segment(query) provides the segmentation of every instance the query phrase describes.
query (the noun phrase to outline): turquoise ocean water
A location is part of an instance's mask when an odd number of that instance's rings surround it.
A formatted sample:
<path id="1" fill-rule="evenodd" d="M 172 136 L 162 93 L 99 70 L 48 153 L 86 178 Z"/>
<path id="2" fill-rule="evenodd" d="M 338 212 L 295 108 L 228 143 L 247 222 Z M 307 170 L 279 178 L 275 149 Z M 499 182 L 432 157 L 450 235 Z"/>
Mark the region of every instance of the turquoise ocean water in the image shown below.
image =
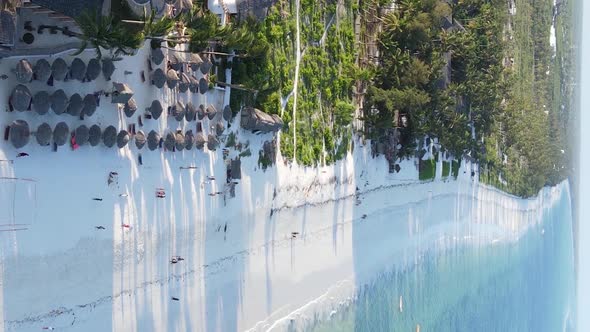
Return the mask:
<path id="1" fill-rule="evenodd" d="M 545 216 L 541 224 L 532 228 L 516 243 L 499 243 L 483 246 L 465 245 L 442 252 L 428 252 L 419 264 L 401 269 L 392 267 L 370 284 L 363 286 L 351 305 L 338 311 L 330 320 L 317 324 L 312 331 L 415 331 L 418 323 L 423 331 L 533 331 L 537 332 L 574 331 L 575 295 L 571 206 L 568 194 L 565 190 L 560 200 Z M 403 296 L 403 313 L 399 309 L 399 296 Z"/>

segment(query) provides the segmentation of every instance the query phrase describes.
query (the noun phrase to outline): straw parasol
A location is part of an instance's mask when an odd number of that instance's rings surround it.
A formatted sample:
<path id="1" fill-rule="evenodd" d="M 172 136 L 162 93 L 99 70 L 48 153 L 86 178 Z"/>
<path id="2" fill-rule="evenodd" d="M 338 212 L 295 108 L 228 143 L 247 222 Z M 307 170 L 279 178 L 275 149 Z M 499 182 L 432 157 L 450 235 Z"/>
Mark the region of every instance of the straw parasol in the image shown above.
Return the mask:
<path id="1" fill-rule="evenodd" d="M 69 129 L 68 125 L 64 122 L 59 122 L 56 126 L 53 132 L 53 140 L 56 145 L 61 146 L 65 144 L 68 140 L 69 133 Z"/>
<path id="2" fill-rule="evenodd" d="M 197 133 L 196 137 L 195 138 L 195 147 L 202 150 L 206 143 L 206 140 L 203 133 Z"/>
<path id="3" fill-rule="evenodd" d="M 185 145 L 185 138 L 182 132 L 181 131 L 177 131 L 175 135 L 175 147 L 177 151 L 181 151 L 184 149 Z"/>
<path id="4" fill-rule="evenodd" d="M 95 124 L 90 127 L 89 132 L 89 142 L 91 146 L 95 146 L 99 144 L 101 140 L 102 136 L 102 133 L 101 128 L 97 125 Z"/>
<path id="5" fill-rule="evenodd" d="M 28 123 L 23 120 L 14 120 L 10 126 L 10 140 L 15 148 L 21 148 L 27 144 L 29 140 L 30 136 L 30 132 Z"/>
<path id="6" fill-rule="evenodd" d="M 164 55 L 163 52 L 161 48 L 156 48 L 151 50 L 151 60 L 154 64 L 159 65 L 161 64 L 164 59 Z"/>
<path id="7" fill-rule="evenodd" d="M 182 66 L 182 60 L 178 55 L 174 53 L 171 53 L 170 52 L 168 62 L 169 60 L 169 67 L 176 71 L 177 71 L 181 70 Z"/>
<path id="8" fill-rule="evenodd" d="M 73 116 L 79 116 L 83 107 L 83 101 L 81 96 L 77 93 L 74 93 L 70 98 L 69 103 L 67 109 L 67 113 Z"/>
<path id="9" fill-rule="evenodd" d="M 97 79 L 100 74 L 102 67 L 99 60 L 97 58 L 93 58 L 89 60 L 86 70 L 86 78 L 89 82 L 90 81 Z"/>
<path id="10" fill-rule="evenodd" d="M 199 81 L 199 90 L 201 94 L 205 94 L 208 91 L 209 87 L 208 82 L 205 78 L 201 78 Z"/>
<path id="11" fill-rule="evenodd" d="M 96 97 L 92 94 L 88 94 L 84 97 L 83 102 L 83 104 L 82 113 L 87 116 L 92 116 L 96 110 L 97 106 L 97 104 Z"/>
<path id="12" fill-rule="evenodd" d="M 32 98 L 31 94 L 29 90 L 25 85 L 19 84 L 14 89 L 9 99 L 9 102 L 13 109 L 20 111 L 24 111 L 29 110 Z"/>
<path id="13" fill-rule="evenodd" d="M 115 127 L 111 125 L 104 130 L 104 131 L 102 135 L 102 139 L 105 146 L 110 147 L 108 148 L 113 147 L 117 140 L 117 131 Z"/>
<path id="14" fill-rule="evenodd" d="M 185 134 L 185 142 L 184 142 L 186 150 L 191 150 L 195 142 L 195 138 L 192 130 L 188 130 Z"/>
<path id="15" fill-rule="evenodd" d="M 153 73 L 151 79 L 152 84 L 156 86 L 157 88 L 161 88 L 165 85 L 166 81 L 166 76 L 162 70 L 163 69 L 157 68 Z"/>
<path id="16" fill-rule="evenodd" d="M 126 130 L 122 130 L 118 133 L 117 138 L 117 144 L 118 148 L 122 148 L 126 146 L 128 143 L 130 139 L 130 136 Z"/>
<path id="17" fill-rule="evenodd" d="M 161 116 L 163 109 L 163 108 L 159 100 L 154 100 L 149 108 L 149 111 L 153 118 L 153 119 L 157 119 Z"/>
<path id="18" fill-rule="evenodd" d="M 175 135 L 171 132 L 169 132 L 166 136 L 164 142 L 164 146 L 166 150 L 171 151 L 174 149 L 175 143 L 176 142 Z"/>
<path id="19" fill-rule="evenodd" d="M 159 134 L 153 130 L 151 130 L 148 135 L 147 140 L 148 149 L 152 151 L 156 150 L 158 148 L 160 139 L 161 138 Z"/>
<path id="20" fill-rule="evenodd" d="M 185 108 L 184 104 L 180 101 L 177 101 L 172 107 L 171 111 L 171 115 L 174 116 L 177 121 L 182 121 L 182 120 L 184 117 L 185 112 Z"/>
<path id="21" fill-rule="evenodd" d="M 33 68 L 31 64 L 28 60 L 24 59 L 21 59 L 17 64 L 14 72 L 18 83 L 28 83 L 32 81 L 33 73 Z"/>
<path id="22" fill-rule="evenodd" d="M 67 107 L 68 99 L 65 93 L 62 89 L 60 89 L 56 91 L 51 95 L 51 106 L 55 114 L 60 114 L 64 113 Z"/>
<path id="23" fill-rule="evenodd" d="M 203 61 L 199 55 L 195 53 L 192 53 L 189 62 L 192 71 L 197 71 L 202 63 L 203 63 Z"/>
<path id="24" fill-rule="evenodd" d="M 220 121 L 218 122 L 217 122 L 215 127 L 217 135 L 219 136 L 222 135 L 225 129 L 224 123 Z"/>
<path id="25" fill-rule="evenodd" d="M 40 91 L 34 95 L 32 100 L 33 108 L 38 114 L 43 115 L 47 113 L 50 107 L 51 102 L 50 101 L 50 95 L 45 91 Z"/>
<path id="26" fill-rule="evenodd" d="M 80 125 L 75 131 L 75 136 L 76 144 L 80 145 L 80 146 L 84 145 L 88 143 L 90 134 L 89 129 L 86 125 Z"/>
<path id="27" fill-rule="evenodd" d="M 113 82 L 113 89 L 111 103 L 118 103 L 123 104 L 127 103 L 132 96 L 133 96 L 133 92 L 130 87 L 126 84 L 123 83 Z"/>
<path id="28" fill-rule="evenodd" d="M 189 86 L 188 86 L 191 93 L 196 93 L 198 92 L 199 82 L 193 75 L 189 76 Z"/>
<path id="29" fill-rule="evenodd" d="M 175 88 L 179 80 L 178 74 L 177 74 L 175 70 L 171 69 L 167 70 L 166 81 L 168 88 L 173 89 Z"/>
<path id="30" fill-rule="evenodd" d="M 33 69 L 35 79 L 42 82 L 47 82 L 49 78 L 51 75 L 51 67 L 48 61 L 44 59 L 39 59 L 36 63 Z"/>
<path id="31" fill-rule="evenodd" d="M 102 59 L 102 71 L 104 76 L 107 81 L 110 81 L 111 77 L 115 70 L 115 67 L 113 61 L 110 59 Z"/>
<path id="32" fill-rule="evenodd" d="M 205 106 L 202 104 L 201 104 L 198 109 L 197 112 L 198 120 L 203 120 L 205 117 L 207 112 Z"/>
<path id="33" fill-rule="evenodd" d="M 178 84 L 178 88 L 181 93 L 185 93 L 189 88 L 190 81 L 189 77 L 185 73 L 181 73 L 180 78 L 180 80 Z"/>
<path id="34" fill-rule="evenodd" d="M 36 139 L 39 145 L 44 146 L 50 145 L 50 141 L 52 136 L 52 129 L 49 124 L 45 123 L 42 123 L 37 129 L 36 134 L 35 132 Z"/>
<path id="35" fill-rule="evenodd" d="M 218 138 L 214 135 L 213 134 L 209 134 L 207 140 L 207 145 L 208 149 L 212 151 L 217 149 L 218 145 L 219 147 L 219 142 Z"/>
<path id="36" fill-rule="evenodd" d="M 135 144 L 138 149 L 142 149 L 146 143 L 146 136 L 144 132 L 140 130 L 134 136 Z"/>
<path id="37" fill-rule="evenodd" d="M 189 101 L 186 106 L 185 117 L 186 121 L 190 122 L 191 121 L 195 120 L 197 112 L 197 108 L 196 107 L 193 103 Z"/>
<path id="38" fill-rule="evenodd" d="M 64 80 L 67 74 L 68 70 L 66 62 L 61 58 L 56 58 L 58 59 L 55 59 L 51 66 L 52 75 L 54 80 L 60 81 Z"/>
<path id="39" fill-rule="evenodd" d="M 228 105 L 226 105 L 223 110 L 223 119 L 227 121 L 230 121 L 232 116 L 232 111 L 230 106 Z"/>
<path id="40" fill-rule="evenodd" d="M 200 66 L 201 73 L 204 75 L 208 74 L 212 66 L 212 65 L 211 61 L 207 58 L 205 57 L 203 60 L 203 61 Z"/>
<path id="41" fill-rule="evenodd" d="M 86 66 L 84 62 L 79 58 L 75 58 L 72 62 L 70 68 L 69 74 L 71 78 L 81 81 L 85 78 L 86 72 Z"/>
<path id="42" fill-rule="evenodd" d="M 133 115 L 137 110 L 137 106 L 136 102 L 134 98 L 130 98 L 128 102 L 124 104 L 124 112 L 127 117 L 132 117 Z"/>
<path id="43" fill-rule="evenodd" d="M 207 113 L 206 111 L 209 120 L 213 120 L 217 114 L 217 111 L 215 107 L 211 104 L 207 107 Z"/>

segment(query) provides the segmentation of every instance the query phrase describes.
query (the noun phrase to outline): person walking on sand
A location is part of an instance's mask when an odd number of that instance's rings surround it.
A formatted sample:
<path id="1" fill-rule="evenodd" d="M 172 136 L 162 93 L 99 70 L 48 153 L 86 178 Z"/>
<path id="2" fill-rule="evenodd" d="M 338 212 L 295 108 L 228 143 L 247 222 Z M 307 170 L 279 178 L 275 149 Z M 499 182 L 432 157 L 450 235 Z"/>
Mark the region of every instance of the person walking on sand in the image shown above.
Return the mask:
<path id="1" fill-rule="evenodd" d="M 101 230 L 105 230 L 106 228 L 104 226 L 98 225 L 100 226 L 95 226 L 96 229 Z"/>
<path id="2" fill-rule="evenodd" d="M 18 158 L 21 157 L 29 156 L 29 154 L 24 152 L 20 152 L 22 153 L 18 153 L 16 157 Z"/>
<path id="3" fill-rule="evenodd" d="M 96 198 L 92 198 L 92 200 L 99 201 L 104 201 L 102 200 L 104 199 L 100 198 L 94 197 Z"/>
<path id="4" fill-rule="evenodd" d="M 122 224 L 123 229 L 124 228 L 131 229 L 131 225 L 127 224 Z"/>
<path id="5" fill-rule="evenodd" d="M 126 194 L 119 194 L 119 197 L 128 197 L 128 194 L 124 193 Z"/>

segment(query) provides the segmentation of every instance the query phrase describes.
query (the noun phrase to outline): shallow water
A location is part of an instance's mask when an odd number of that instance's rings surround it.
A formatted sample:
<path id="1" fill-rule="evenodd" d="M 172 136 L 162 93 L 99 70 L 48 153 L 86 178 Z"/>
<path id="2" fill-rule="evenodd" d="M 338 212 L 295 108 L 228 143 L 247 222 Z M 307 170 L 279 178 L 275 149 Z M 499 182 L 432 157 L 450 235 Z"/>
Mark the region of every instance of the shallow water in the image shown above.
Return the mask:
<path id="1" fill-rule="evenodd" d="M 391 267 L 371 284 L 363 285 L 351 305 L 333 312 L 330 320 L 316 325 L 311 331 L 415 331 L 418 323 L 423 331 L 574 331 L 573 323 L 574 285 L 574 277 L 571 206 L 568 195 L 564 193 L 556 205 L 545 214 L 542 223 L 533 227 L 518 241 L 498 242 L 490 245 L 464 244 L 439 252 L 430 249 L 415 265 L 408 267 Z M 399 297 L 403 296 L 403 311 L 400 312 Z"/>

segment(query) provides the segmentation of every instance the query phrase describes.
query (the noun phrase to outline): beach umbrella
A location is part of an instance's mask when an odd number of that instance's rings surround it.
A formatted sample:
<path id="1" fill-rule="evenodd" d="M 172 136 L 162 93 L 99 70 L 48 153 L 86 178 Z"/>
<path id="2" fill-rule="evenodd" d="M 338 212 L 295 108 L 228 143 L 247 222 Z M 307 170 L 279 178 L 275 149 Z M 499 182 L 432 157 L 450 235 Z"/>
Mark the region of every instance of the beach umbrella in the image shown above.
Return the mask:
<path id="1" fill-rule="evenodd" d="M 88 140 L 91 146 L 95 146 L 99 144 L 100 142 L 102 137 L 102 133 L 101 128 L 97 125 L 95 124 L 90 127 L 89 132 L 89 138 Z"/>
<path id="2" fill-rule="evenodd" d="M 9 102 L 13 109 L 19 111 L 24 111 L 29 110 L 32 98 L 31 94 L 29 90 L 25 85 L 19 84 L 13 90 L 9 99 Z"/>
<path id="3" fill-rule="evenodd" d="M 39 59 L 41 60 L 38 60 L 33 68 L 34 76 L 36 80 L 43 82 L 47 82 L 49 78 L 51 75 L 51 67 L 48 61 L 44 59 Z"/>
<path id="4" fill-rule="evenodd" d="M 225 121 L 230 121 L 232 116 L 232 111 L 230 106 L 228 105 L 227 104 L 224 108 L 223 113 L 223 119 L 227 120 Z"/>
<path id="5" fill-rule="evenodd" d="M 169 67 L 176 71 L 177 71 L 181 70 L 182 66 L 182 60 L 178 55 L 174 53 L 171 53 L 170 52 L 168 62 L 169 60 Z"/>
<path id="6" fill-rule="evenodd" d="M 117 103 L 124 104 L 128 102 L 133 95 L 133 91 L 131 89 L 128 85 L 123 83 L 113 82 L 113 87 L 112 98 L 111 103 Z"/>
<path id="7" fill-rule="evenodd" d="M 161 48 L 151 49 L 151 60 L 154 64 L 159 65 L 161 64 L 164 59 L 164 55 L 162 50 Z"/>
<path id="8" fill-rule="evenodd" d="M 162 70 L 163 69 L 157 68 L 153 73 L 151 79 L 152 84 L 156 86 L 157 88 L 161 88 L 165 85 L 166 81 L 166 76 Z"/>
<path id="9" fill-rule="evenodd" d="M 224 123 L 220 121 L 218 122 L 217 123 L 215 128 L 218 136 L 222 135 L 225 129 Z"/>
<path id="10" fill-rule="evenodd" d="M 135 100 L 133 99 L 135 98 L 130 98 L 128 102 L 124 104 L 124 112 L 127 117 L 132 117 L 133 115 L 137 110 L 137 105 Z"/>
<path id="11" fill-rule="evenodd" d="M 175 136 L 172 132 L 169 132 L 166 136 L 164 140 L 164 145 L 165 149 L 169 151 L 173 151 L 175 144 L 176 141 Z"/>
<path id="12" fill-rule="evenodd" d="M 177 121 L 182 121 L 182 120 L 184 117 L 185 112 L 185 108 L 184 104 L 180 101 L 177 101 L 172 107 L 171 111 L 171 115 L 174 116 Z"/>
<path id="13" fill-rule="evenodd" d="M 65 144 L 68 140 L 69 133 L 69 129 L 68 125 L 64 122 L 59 122 L 56 126 L 53 132 L 53 139 L 54 143 L 58 146 L 61 146 Z"/>
<path id="14" fill-rule="evenodd" d="M 47 113 L 50 107 L 51 102 L 50 99 L 50 95 L 45 91 L 40 91 L 34 95 L 32 100 L 33 108 L 38 114 L 43 115 Z"/>
<path id="15" fill-rule="evenodd" d="M 122 130 L 118 133 L 117 138 L 117 144 L 118 148 L 122 148 L 126 146 L 128 143 L 130 139 L 130 137 L 127 131 L 126 130 Z"/>
<path id="16" fill-rule="evenodd" d="M 86 144 L 89 140 L 90 132 L 89 133 L 89 128 L 85 125 L 80 125 L 75 131 L 75 136 L 76 144 L 80 145 L 81 146 Z"/>
<path id="17" fill-rule="evenodd" d="M 39 145 L 44 146 L 50 145 L 50 141 L 52 136 L 52 129 L 49 124 L 45 123 L 42 123 L 37 129 L 36 134 L 35 132 L 36 139 Z"/>
<path id="18" fill-rule="evenodd" d="M 142 149 L 146 143 L 146 136 L 144 132 L 140 130 L 134 136 L 135 144 L 138 149 Z"/>
<path id="19" fill-rule="evenodd" d="M 113 147 L 117 140 L 117 131 L 115 127 L 111 125 L 110 124 L 104 131 L 102 135 L 102 138 L 104 145 L 110 148 Z"/>
<path id="20" fill-rule="evenodd" d="M 212 64 L 210 60 L 206 57 L 203 60 L 203 61 L 200 66 L 201 73 L 204 75 L 208 74 L 212 66 Z"/>
<path id="21" fill-rule="evenodd" d="M 52 75 L 54 80 L 60 81 L 64 80 L 68 72 L 68 70 L 66 62 L 61 58 L 56 58 L 53 62 L 51 66 Z"/>
<path id="22" fill-rule="evenodd" d="M 190 57 L 189 63 L 191 68 L 191 70 L 196 71 L 198 70 L 203 61 L 199 55 L 195 53 L 192 53 Z"/>
<path id="23" fill-rule="evenodd" d="M 24 59 L 21 59 L 17 64 L 14 72 L 18 83 L 27 83 L 31 82 L 33 75 L 33 68 L 31 64 L 28 60 Z"/>
<path id="24" fill-rule="evenodd" d="M 178 131 L 175 135 L 175 147 L 177 151 L 181 151 L 184 149 L 185 145 L 185 138 L 182 132 Z"/>
<path id="25" fill-rule="evenodd" d="M 217 114 L 217 110 L 216 109 L 211 103 L 207 108 L 207 115 L 209 120 L 213 120 Z"/>
<path id="26" fill-rule="evenodd" d="M 217 137 L 215 135 L 211 134 L 209 134 L 207 140 L 207 145 L 208 149 L 212 151 L 216 150 L 219 145 L 219 141 Z"/>
<path id="27" fill-rule="evenodd" d="M 204 78 L 201 78 L 199 81 L 199 90 L 201 94 L 205 94 L 208 91 L 209 87 L 208 81 Z"/>
<path id="28" fill-rule="evenodd" d="M 102 59 L 102 69 L 103 75 L 107 81 L 111 81 L 111 77 L 115 70 L 115 67 L 113 61 L 110 59 Z"/>
<path id="29" fill-rule="evenodd" d="M 86 72 L 86 64 L 79 58 L 75 58 L 72 62 L 70 66 L 70 70 L 69 73 L 70 77 L 79 81 L 81 81 L 85 78 Z"/>
<path id="30" fill-rule="evenodd" d="M 185 93 L 189 88 L 190 81 L 189 77 L 185 73 L 181 73 L 180 78 L 180 80 L 178 84 L 178 88 L 181 93 Z"/>
<path id="31" fill-rule="evenodd" d="M 202 150 L 206 143 L 206 140 L 203 134 L 204 133 L 197 133 L 197 134 L 195 138 L 195 147 Z"/>
<path id="32" fill-rule="evenodd" d="M 161 115 L 163 111 L 163 108 L 159 100 L 154 100 L 149 108 L 149 111 L 152 116 L 153 119 L 158 119 Z"/>
<path id="33" fill-rule="evenodd" d="M 10 140 L 15 148 L 21 148 L 27 144 L 29 140 L 30 136 L 30 132 L 28 123 L 23 120 L 14 120 L 10 126 Z"/>
<path id="34" fill-rule="evenodd" d="M 184 142 L 186 150 L 191 150 L 195 142 L 195 138 L 192 130 L 190 130 L 185 133 L 185 142 Z"/>
<path id="35" fill-rule="evenodd" d="M 56 91 L 51 95 L 51 106 L 55 114 L 60 114 L 64 113 L 68 105 L 68 99 L 65 93 L 62 89 L 60 89 Z"/>
<path id="36" fill-rule="evenodd" d="M 88 81 L 92 81 L 98 78 L 102 69 L 100 62 L 97 58 L 93 58 L 89 60 L 86 70 L 86 78 Z"/>
<path id="37" fill-rule="evenodd" d="M 147 140 L 148 149 L 152 151 L 156 150 L 158 148 L 160 139 L 161 138 L 159 134 L 153 130 L 151 131 L 150 131 L 148 135 Z"/>
<path id="38" fill-rule="evenodd" d="M 67 109 L 67 113 L 73 116 L 79 116 L 82 110 L 83 106 L 83 99 L 77 92 L 70 97 L 69 103 Z"/>
<path id="39" fill-rule="evenodd" d="M 207 112 L 205 107 L 202 103 L 198 108 L 197 113 L 198 120 L 203 120 L 205 117 Z"/>
<path id="40" fill-rule="evenodd" d="M 199 82 L 193 75 L 189 76 L 189 89 L 191 93 L 196 93 L 198 92 Z"/>
<path id="41" fill-rule="evenodd" d="M 193 121 L 195 120 L 197 112 L 197 108 L 196 107 L 193 103 L 189 101 L 186 106 L 185 113 L 185 117 L 187 122 Z"/>
<path id="42" fill-rule="evenodd" d="M 171 69 L 167 70 L 166 81 L 168 88 L 173 89 L 175 88 L 179 80 L 179 78 L 175 70 Z"/>
<path id="43" fill-rule="evenodd" d="M 82 113 L 87 116 L 92 116 L 96 110 L 97 106 L 97 104 L 96 97 L 92 94 L 88 94 L 84 97 L 83 102 L 83 104 Z"/>

